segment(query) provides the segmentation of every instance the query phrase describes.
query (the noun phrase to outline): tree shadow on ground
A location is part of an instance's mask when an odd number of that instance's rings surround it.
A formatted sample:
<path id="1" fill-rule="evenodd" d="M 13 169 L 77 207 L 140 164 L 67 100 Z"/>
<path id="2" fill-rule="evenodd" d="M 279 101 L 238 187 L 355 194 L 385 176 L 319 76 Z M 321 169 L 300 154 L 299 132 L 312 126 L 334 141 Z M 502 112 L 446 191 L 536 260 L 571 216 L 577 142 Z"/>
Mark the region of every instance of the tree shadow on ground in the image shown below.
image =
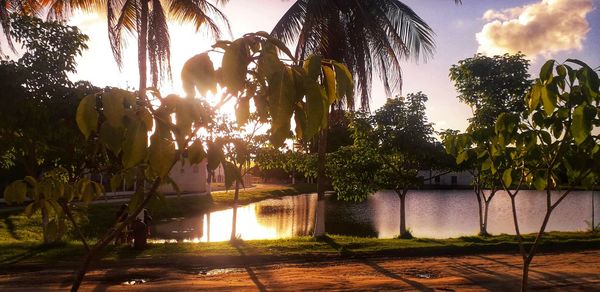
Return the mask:
<path id="1" fill-rule="evenodd" d="M 367 266 L 371 268 L 375 271 L 387 277 L 392 279 L 401 281 L 409 285 L 413 288 L 419 291 L 434 291 L 434 289 L 427 286 L 418 282 L 408 279 L 399 275 L 398 274 L 386 269 L 375 262 L 368 259 L 363 259 L 359 261 Z"/>
<path id="2" fill-rule="evenodd" d="M 244 264 L 243 266 L 249 276 L 259 291 L 267 291 L 265 286 L 260 280 L 251 266 L 245 263 Z M 246 251 L 248 247 L 243 240 L 236 240 L 234 241 L 230 241 L 231 245 L 236 248 L 236 249 L 242 257 L 246 257 L 247 256 Z"/>

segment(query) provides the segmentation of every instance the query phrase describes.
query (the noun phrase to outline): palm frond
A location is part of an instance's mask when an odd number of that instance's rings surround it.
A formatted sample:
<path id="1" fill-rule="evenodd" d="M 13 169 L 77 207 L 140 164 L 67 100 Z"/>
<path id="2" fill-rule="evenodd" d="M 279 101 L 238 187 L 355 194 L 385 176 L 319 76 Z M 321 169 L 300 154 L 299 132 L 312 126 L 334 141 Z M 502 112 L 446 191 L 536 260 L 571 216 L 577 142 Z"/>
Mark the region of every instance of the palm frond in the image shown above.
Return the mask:
<path id="1" fill-rule="evenodd" d="M 215 6 L 205 0 L 171 0 L 169 3 L 169 14 L 176 20 L 180 22 L 190 22 L 194 24 L 196 30 L 199 31 L 204 26 L 206 26 L 210 35 L 216 38 L 220 37 L 222 33 L 219 25 L 224 25 L 230 33 L 231 29 L 228 21 L 225 15 Z"/>
<path id="2" fill-rule="evenodd" d="M 152 9 L 149 17 L 148 34 L 148 47 L 150 70 L 152 80 L 152 84 L 155 88 L 158 85 L 159 81 L 165 78 L 171 79 L 170 54 L 170 39 L 166 17 L 163 9 L 160 0 L 152 0 Z"/>
<path id="3" fill-rule="evenodd" d="M 426 59 L 432 55 L 435 47 L 432 28 L 408 6 L 397 0 L 348 1 L 338 0 L 297 0 L 279 21 L 272 31 L 272 35 L 289 44 L 297 40 L 296 55 L 301 60 L 314 53 L 345 63 L 354 75 L 356 90 L 360 96 L 360 102 L 362 110 L 368 110 L 373 72 L 377 72 L 389 97 L 393 91 L 400 91 L 402 87 L 401 59 Z M 462 2 L 456 0 L 457 5 Z"/>

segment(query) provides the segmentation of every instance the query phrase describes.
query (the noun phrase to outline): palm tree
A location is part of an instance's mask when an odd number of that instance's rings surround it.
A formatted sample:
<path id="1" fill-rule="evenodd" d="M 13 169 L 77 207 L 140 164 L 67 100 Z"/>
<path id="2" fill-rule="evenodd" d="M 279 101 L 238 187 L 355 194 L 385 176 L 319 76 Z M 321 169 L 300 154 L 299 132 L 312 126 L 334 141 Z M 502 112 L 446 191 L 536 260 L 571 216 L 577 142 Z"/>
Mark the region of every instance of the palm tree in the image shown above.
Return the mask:
<path id="1" fill-rule="evenodd" d="M 10 36 L 11 26 L 10 22 L 11 20 L 11 13 L 15 13 L 32 16 L 39 14 L 41 10 L 41 6 L 38 0 L 0 0 L 0 25 L 2 28 L 2 33 L 6 39 L 7 43 L 9 49 L 14 52 L 15 50 L 11 35 Z M 0 42 L 0 56 L 2 56 L 2 45 Z"/>
<path id="2" fill-rule="evenodd" d="M 409 7 L 398 0 L 297 0 L 278 22 L 272 31 L 272 35 L 288 43 L 298 41 L 295 53 L 296 59 L 301 60 L 312 54 L 319 54 L 326 58 L 336 60 L 345 64 L 353 74 L 357 91 L 360 95 L 360 108 L 368 112 L 373 71 L 378 73 L 387 95 L 391 96 L 392 91 L 400 90 L 402 86 L 402 78 L 400 60 L 411 58 L 418 60 L 421 56 L 426 58 L 432 55 L 434 48 L 433 32 L 430 26 Z M 325 154 L 327 135 L 327 129 L 323 129 L 318 139 L 318 155 L 319 159 L 317 184 L 318 200 L 314 236 L 324 235 L 324 202 Z M 353 101 L 341 101 L 334 106 L 341 109 L 346 106 L 353 110 Z M 458 4 L 461 0 L 453 0 Z"/>
<path id="3" fill-rule="evenodd" d="M 138 47 L 139 85 L 139 91 L 142 95 L 147 86 L 148 65 L 150 65 L 150 72 L 153 86 L 157 85 L 160 80 L 171 77 L 170 64 L 170 39 L 167 21 L 167 16 L 180 22 L 192 22 L 198 32 L 203 26 L 207 28 L 210 35 L 216 38 L 221 37 L 221 30 L 219 25 L 224 24 L 230 32 L 229 24 L 225 15 L 214 5 L 206 0 L 73 0 L 41 0 L 50 2 L 49 18 L 63 18 L 73 9 L 81 9 L 87 11 L 94 11 L 105 10 L 107 14 L 107 24 L 110 43 L 113 54 L 119 68 L 122 66 L 122 53 L 125 43 L 124 34 L 128 33 L 132 35 L 137 35 Z M 230 0 L 216 0 L 216 5 L 226 3 Z"/>

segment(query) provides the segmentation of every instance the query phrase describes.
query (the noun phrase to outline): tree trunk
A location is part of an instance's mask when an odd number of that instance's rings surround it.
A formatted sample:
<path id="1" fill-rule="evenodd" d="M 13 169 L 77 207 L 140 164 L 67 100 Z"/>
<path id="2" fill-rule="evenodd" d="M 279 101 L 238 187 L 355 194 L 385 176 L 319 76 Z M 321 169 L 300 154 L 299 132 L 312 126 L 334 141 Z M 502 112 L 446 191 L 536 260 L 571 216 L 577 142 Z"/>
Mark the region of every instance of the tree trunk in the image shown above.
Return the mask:
<path id="1" fill-rule="evenodd" d="M 317 207 L 315 217 L 315 224 L 313 237 L 319 237 L 325 235 L 325 208 L 324 204 L 325 190 L 325 170 L 326 158 L 327 136 L 327 128 L 321 130 L 319 137 L 318 144 L 318 162 L 317 185 L 317 192 L 318 196 L 317 203 Z"/>
<path id="2" fill-rule="evenodd" d="M 138 55 L 139 77 L 139 92 L 140 96 L 144 96 L 146 87 L 147 77 L 147 45 L 148 23 L 148 12 L 149 14 L 148 0 L 141 0 L 140 21 L 140 25 L 138 33 Z"/>
<path id="3" fill-rule="evenodd" d="M 480 235 L 484 236 L 488 236 L 489 234 L 487 230 L 488 225 L 488 221 L 489 205 L 491 201 L 491 197 L 490 200 L 485 200 L 484 207 L 484 216 L 482 228 Z"/>
<path id="4" fill-rule="evenodd" d="M 526 260 L 524 263 L 522 271 L 522 276 L 521 291 L 526 292 L 524 291 L 528 291 L 528 277 L 529 267 L 531 262 L 530 260 Z"/>
<path id="5" fill-rule="evenodd" d="M 232 226 L 230 238 L 230 241 L 233 241 L 237 239 L 236 225 L 237 221 L 237 212 L 239 193 L 239 187 L 240 185 L 239 180 L 236 180 L 235 187 L 234 199 L 233 204 L 233 213 Z"/>
<path id="6" fill-rule="evenodd" d="M 485 229 L 483 204 L 481 196 L 481 190 L 477 184 L 479 183 L 477 181 L 476 184 L 475 189 L 475 193 L 477 200 L 478 204 L 479 224 L 480 231 L 479 234 L 481 236 L 485 235 Z"/>
<path id="7" fill-rule="evenodd" d="M 406 206 L 405 201 L 407 192 L 407 188 L 403 190 L 396 190 L 397 195 L 398 194 L 400 201 L 400 236 L 401 238 L 410 237 L 406 227 L 406 212 L 405 208 Z"/>
<path id="8" fill-rule="evenodd" d="M 41 206 L 41 212 L 43 227 L 43 243 L 48 245 L 51 241 L 48 234 L 49 217 L 47 208 L 45 206 L 45 201 L 42 201 Z"/>

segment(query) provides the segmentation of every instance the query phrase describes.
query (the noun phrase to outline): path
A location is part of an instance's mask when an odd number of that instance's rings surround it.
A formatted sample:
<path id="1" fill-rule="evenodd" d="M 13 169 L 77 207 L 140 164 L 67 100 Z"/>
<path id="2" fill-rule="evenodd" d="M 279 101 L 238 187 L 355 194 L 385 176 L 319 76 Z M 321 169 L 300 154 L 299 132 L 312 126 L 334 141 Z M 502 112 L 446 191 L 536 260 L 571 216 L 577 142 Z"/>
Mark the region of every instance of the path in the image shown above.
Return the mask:
<path id="1" fill-rule="evenodd" d="M 256 291 L 341 290 L 388 290 L 453 291 L 457 290 L 484 291 L 518 291 L 520 280 L 520 257 L 514 254 L 486 254 L 454 257 L 429 257 L 405 259 L 392 258 L 328 260 L 310 263 L 284 263 L 264 265 L 250 264 L 227 270 L 210 270 L 183 258 L 173 264 L 175 259 L 164 260 L 163 266 L 155 262 L 139 268 L 130 268 L 123 266 L 90 271 L 81 291 L 158 291 L 233 290 Z M 530 286 L 534 290 L 600 291 L 600 250 L 585 251 L 535 256 L 530 275 Z M 50 270 L 21 272 L 10 275 L 0 275 L 0 291 L 22 291 L 37 290 L 42 287 L 48 290 L 64 290 L 70 286 L 70 270 Z M 148 282 L 138 285 L 127 285 L 122 282 L 141 278 Z M 135 263 L 126 263 L 132 267 Z"/>

